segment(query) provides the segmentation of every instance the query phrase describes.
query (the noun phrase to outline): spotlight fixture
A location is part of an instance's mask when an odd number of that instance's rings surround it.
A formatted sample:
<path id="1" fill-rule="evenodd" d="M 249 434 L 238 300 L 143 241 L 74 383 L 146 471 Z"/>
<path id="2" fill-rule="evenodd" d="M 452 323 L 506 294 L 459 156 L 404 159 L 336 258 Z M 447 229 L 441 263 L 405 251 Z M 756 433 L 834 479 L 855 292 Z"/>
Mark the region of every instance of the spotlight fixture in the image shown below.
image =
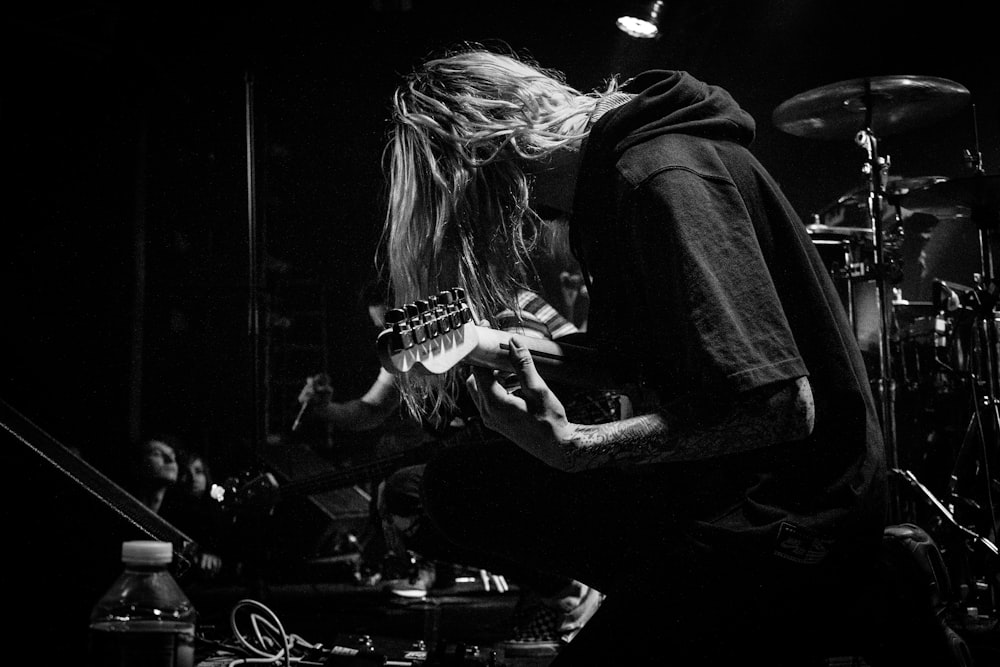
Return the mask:
<path id="1" fill-rule="evenodd" d="M 643 39 L 652 39 L 658 37 L 660 14 L 665 0 L 655 0 L 651 2 L 643 3 L 633 12 L 624 14 L 616 20 L 617 27 L 631 37 Z"/>

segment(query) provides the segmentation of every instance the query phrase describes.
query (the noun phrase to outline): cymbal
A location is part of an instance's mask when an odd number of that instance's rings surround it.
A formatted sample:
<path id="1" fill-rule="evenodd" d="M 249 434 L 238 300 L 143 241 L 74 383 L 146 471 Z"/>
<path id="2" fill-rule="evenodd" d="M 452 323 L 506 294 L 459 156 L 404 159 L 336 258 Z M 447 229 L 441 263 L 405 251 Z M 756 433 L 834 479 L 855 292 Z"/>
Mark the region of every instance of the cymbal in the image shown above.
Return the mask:
<path id="1" fill-rule="evenodd" d="M 919 191 L 925 191 L 950 179 L 942 176 L 927 176 L 923 177 L 902 178 L 896 181 L 890 180 L 886 187 L 886 198 L 890 204 L 898 204 L 903 208 L 912 212 L 928 214 L 940 220 L 963 218 L 969 217 L 969 209 L 962 202 L 943 198 L 939 201 L 932 201 L 926 197 L 922 203 L 916 196 L 907 201 L 906 197 L 912 192 Z"/>
<path id="2" fill-rule="evenodd" d="M 948 180 L 945 176 L 931 176 L 905 177 L 890 175 L 885 186 L 886 197 L 891 200 L 898 198 L 912 190 L 922 188 L 938 182 Z M 857 186 L 840 197 L 834 204 L 839 205 L 865 205 L 868 199 L 869 193 L 869 186 Z"/>
<path id="3" fill-rule="evenodd" d="M 971 94 L 964 86 L 948 79 L 923 76 L 895 75 L 861 78 L 842 81 L 813 89 L 792 97 L 779 105 L 772 114 L 773 125 L 786 132 L 801 137 L 828 140 L 851 140 L 859 130 L 868 128 L 878 136 L 897 134 L 935 123 L 957 112 L 968 103 Z"/>
<path id="4" fill-rule="evenodd" d="M 947 180 L 947 177 L 941 176 L 896 177 L 890 175 L 885 187 L 886 195 L 890 198 L 898 198 L 913 190 L 923 188 Z"/>
<path id="5" fill-rule="evenodd" d="M 833 226 L 817 223 L 813 223 L 805 226 L 808 233 L 813 236 L 849 237 L 858 238 L 873 237 L 873 230 L 869 228 L 855 227 Z"/>
<path id="6" fill-rule="evenodd" d="M 901 204 L 910 208 L 952 207 L 963 206 L 971 209 L 982 208 L 1000 210 L 1000 175 L 975 174 L 975 175 L 947 179 L 916 188 L 900 195 Z"/>
<path id="7" fill-rule="evenodd" d="M 933 202 L 926 199 L 922 202 L 914 201 L 909 204 L 903 204 L 903 197 L 912 191 L 922 189 L 947 180 L 944 176 L 926 176 L 906 177 L 890 175 L 885 186 L 885 198 L 888 205 L 883 212 L 883 218 L 894 218 L 896 213 L 894 206 L 898 203 L 904 210 L 900 212 L 905 216 L 914 213 L 927 214 L 939 219 L 947 219 L 968 217 L 969 213 L 968 209 L 958 203 L 945 200 Z M 845 210 L 853 208 L 866 209 L 870 189 L 866 186 L 859 186 L 852 189 L 821 210 L 819 214 L 821 219 L 835 217 L 838 213 L 842 215 Z"/>

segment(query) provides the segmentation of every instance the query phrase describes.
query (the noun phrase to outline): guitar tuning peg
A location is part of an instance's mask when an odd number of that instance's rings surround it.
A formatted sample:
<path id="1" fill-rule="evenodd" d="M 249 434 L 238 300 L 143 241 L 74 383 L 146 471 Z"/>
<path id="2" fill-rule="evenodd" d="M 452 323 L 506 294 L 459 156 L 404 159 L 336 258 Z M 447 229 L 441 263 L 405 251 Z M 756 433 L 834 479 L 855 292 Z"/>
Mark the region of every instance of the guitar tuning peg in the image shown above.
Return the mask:
<path id="1" fill-rule="evenodd" d="M 444 334 L 451 330 L 450 308 L 451 300 L 454 296 L 449 292 L 441 292 L 436 296 L 433 295 L 428 297 L 428 301 L 432 308 L 433 314 L 438 326 L 439 333 Z"/>
<path id="2" fill-rule="evenodd" d="M 406 316 L 405 312 L 400 308 L 394 308 L 387 311 L 384 317 L 386 324 L 390 326 L 403 322 L 405 320 Z"/>
<path id="3" fill-rule="evenodd" d="M 417 308 L 419 321 L 425 326 L 428 338 L 436 338 L 439 334 L 439 329 L 429 300 L 416 300 L 415 304 Z M 429 299 L 434 299 L 434 297 L 429 297 Z"/>
<path id="4" fill-rule="evenodd" d="M 413 334 L 413 342 L 416 344 L 424 343 L 427 339 L 428 335 L 426 326 L 422 320 L 421 312 L 416 303 L 408 303 L 403 307 L 409 320 L 409 324 Z"/>
<path id="5" fill-rule="evenodd" d="M 464 296 L 464 291 L 460 288 L 453 288 L 439 292 L 438 296 L 439 302 L 443 304 L 444 312 L 448 317 L 450 329 L 457 329 L 461 327 L 463 323 L 461 312 Z"/>
<path id="6" fill-rule="evenodd" d="M 472 320 L 472 314 L 467 302 L 465 288 L 455 287 L 451 289 L 454 292 L 457 303 L 458 318 L 460 322 L 454 326 L 458 327 Z"/>
<path id="7" fill-rule="evenodd" d="M 392 342 L 391 347 L 395 350 L 403 350 L 411 348 L 414 343 L 412 330 L 407 320 L 406 312 L 401 308 L 394 308 L 386 312 L 385 317 L 385 321 L 387 325 L 387 329 L 391 330 Z"/>

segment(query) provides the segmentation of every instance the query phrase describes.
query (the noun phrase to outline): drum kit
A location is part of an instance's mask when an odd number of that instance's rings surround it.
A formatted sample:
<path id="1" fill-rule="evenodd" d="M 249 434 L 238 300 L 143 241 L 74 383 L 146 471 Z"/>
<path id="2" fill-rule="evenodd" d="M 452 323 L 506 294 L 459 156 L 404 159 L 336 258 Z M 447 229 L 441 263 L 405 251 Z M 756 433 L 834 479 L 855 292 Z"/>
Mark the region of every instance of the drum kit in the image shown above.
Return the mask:
<path id="1" fill-rule="evenodd" d="M 968 173 L 952 177 L 936 175 L 902 178 L 889 173 L 890 158 L 880 153 L 881 138 L 910 132 L 946 119 L 970 105 L 970 92 L 959 83 L 934 76 L 871 76 L 837 82 L 798 94 L 775 108 L 771 120 L 778 129 L 798 137 L 854 143 L 861 151 L 864 182 L 815 214 L 807 230 L 833 278 L 866 360 L 882 423 L 891 478 L 891 522 L 920 524 L 929 530 L 949 557 L 957 586 L 968 592 L 967 607 L 977 606 L 996 618 L 1000 565 L 997 546 L 998 510 L 993 498 L 1000 496 L 1000 342 L 999 284 L 994 271 L 995 236 L 1000 225 L 1000 174 L 986 174 L 977 145 L 964 151 Z"/>

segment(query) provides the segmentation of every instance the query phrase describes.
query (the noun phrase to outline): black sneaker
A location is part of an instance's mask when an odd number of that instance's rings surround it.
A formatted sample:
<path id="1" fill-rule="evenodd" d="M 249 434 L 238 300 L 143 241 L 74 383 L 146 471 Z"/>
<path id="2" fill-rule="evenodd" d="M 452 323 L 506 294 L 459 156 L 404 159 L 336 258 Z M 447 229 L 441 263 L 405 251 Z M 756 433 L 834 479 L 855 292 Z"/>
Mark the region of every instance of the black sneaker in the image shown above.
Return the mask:
<path id="1" fill-rule="evenodd" d="M 511 638 L 501 644 L 506 656 L 515 657 L 542 657 L 555 655 L 561 647 L 571 641 L 598 609 L 604 596 L 595 589 L 575 581 L 553 597 L 543 597 L 531 590 L 524 590 L 514 612 L 514 626 Z"/>

